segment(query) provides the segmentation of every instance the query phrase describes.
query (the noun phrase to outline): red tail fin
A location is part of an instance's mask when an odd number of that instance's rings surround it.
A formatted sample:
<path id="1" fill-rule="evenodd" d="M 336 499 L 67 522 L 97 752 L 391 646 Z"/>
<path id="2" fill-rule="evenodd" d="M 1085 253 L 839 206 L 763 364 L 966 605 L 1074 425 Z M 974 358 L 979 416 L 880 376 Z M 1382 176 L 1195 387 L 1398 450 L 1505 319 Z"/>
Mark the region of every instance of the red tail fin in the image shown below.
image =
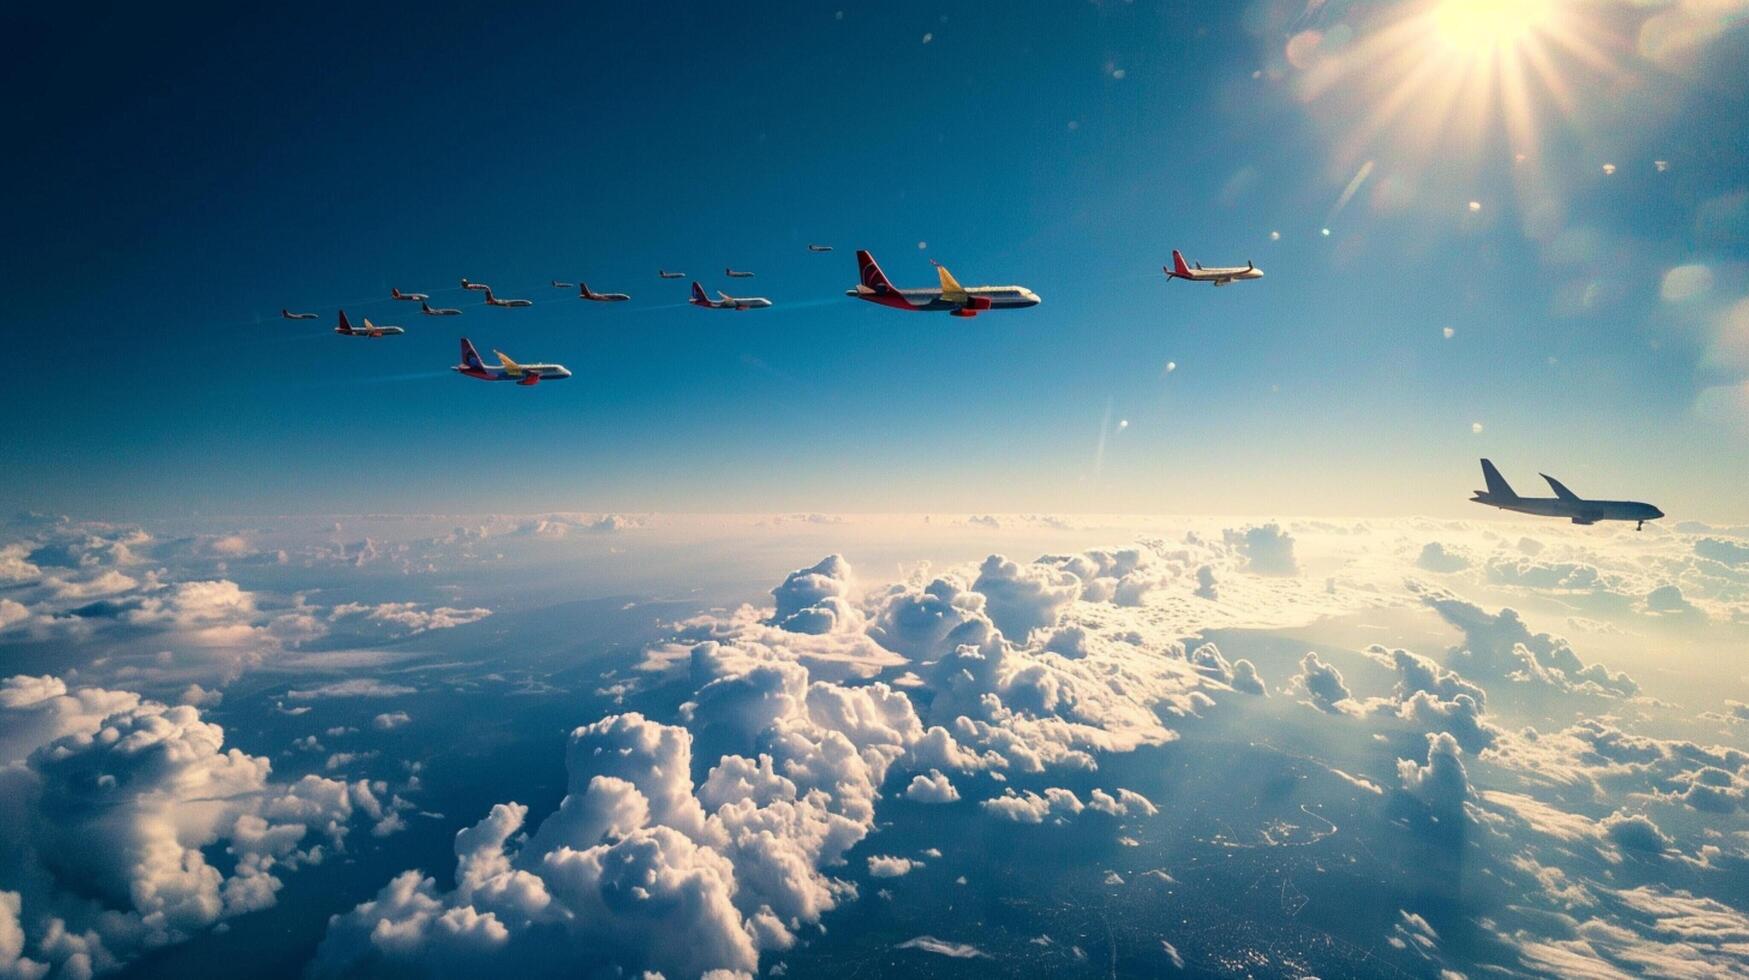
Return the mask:
<path id="1" fill-rule="evenodd" d="M 476 350 L 468 338 L 462 337 L 460 342 L 463 367 L 478 370 L 484 370 L 484 365 Z"/>
<path id="2" fill-rule="evenodd" d="M 337 332 L 348 335 L 354 333 L 354 329 L 351 324 L 344 310 L 340 310 L 338 316 L 338 326 L 335 328 Z"/>
<path id="3" fill-rule="evenodd" d="M 592 297 L 592 294 L 585 282 L 579 281 L 579 296 L 586 299 Z"/>
<path id="4" fill-rule="evenodd" d="M 858 260 L 861 284 L 866 287 L 877 292 L 891 292 L 894 288 L 874 259 L 871 253 L 866 250 L 858 250 L 856 254 Z"/>
<path id="5" fill-rule="evenodd" d="M 1173 272 L 1175 275 L 1188 277 L 1191 272 L 1183 256 L 1179 250 L 1174 249 L 1172 252 L 1173 264 Z"/>
<path id="6" fill-rule="evenodd" d="M 692 301 L 695 305 L 710 305 L 710 301 L 699 283 L 693 281 L 691 285 Z"/>

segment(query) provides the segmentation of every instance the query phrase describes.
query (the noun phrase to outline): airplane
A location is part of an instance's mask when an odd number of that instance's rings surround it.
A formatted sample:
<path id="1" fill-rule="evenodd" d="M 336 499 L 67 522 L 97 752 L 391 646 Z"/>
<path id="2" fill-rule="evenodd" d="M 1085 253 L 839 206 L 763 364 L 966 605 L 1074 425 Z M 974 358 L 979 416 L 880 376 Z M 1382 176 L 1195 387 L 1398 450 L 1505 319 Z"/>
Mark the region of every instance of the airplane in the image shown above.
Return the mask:
<path id="1" fill-rule="evenodd" d="M 767 308 L 773 305 L 769 299 L 756 297 L 735 298 L 719 290 L 719 300 L 710 300 L 700 285 L 695 280 L 691 285 L 692 293 L 691 304 L 703 308 L 745 310 Z"/>
<path id="2" fill-rule="evenodd" d="M 1236 281 L 1258 279 L 1265 275 L 1249 261 L 1245 267 L 1204 268 L 1197 262 L 1194 267 L 1187 265 L 1180 251 L 1172 250 L 1173 266 L 1165 269 L 1168 281 L 1175 279 L 1183 279 L 1195 282 L 1211 281 L 1217 287 L 1224 287 Z"/>
<path id="3" fill-rule="evenodd" d="M 490 288 L 484 288 L 486 305 L 491 306 L 509 308 L 516 308 L 529 307 L 533 305 L 532 300 L 522 299 L 500 299 L 495 296 Z"/>
<path id="4" fill-rule="evenodd" d="M 810 243 L 807 247 L 809 252 L 820 253 L 825 253 L 834 251 L 833 246 L 829 245 L 814 244 Z"/>
<path id="5" fill-rule="evenodd" d="M 1507 510 L 1540 516 L 1571 518 L 1573 524 L 1591 525 L 1603 520 L 1635 521 L 1637 530 L 1642 530 L 1646 521 L 1659 519 L 1665 516 L 1661 510 L 1648 503 L 1629 501 L 1587 500 L 1580 498 L 1555 478 L 1542 474 L 1557 496 L 1551 498 L 1521 497 L 1514 492 L 1489 459 L 1483 458 L 1481 462 L 1487 489 L 1476 492 L 1471 501 Z"/>
<path id="6" fill-rule="evenodd" d="M 726 267 L 724 271 L 724 275 L 729 278 L 752 278 L 756 274 L 752 272 L 734 270 L 732 267 Z"/>
<path id="7" fill-rule="evenodd" d="M 1030 307 L 1039 304 L 1040 296 L 1023 286 L 962 286 L 943 265 L 936 263 L 940 288 L 898 289 L 892 285 L 868 251 L 857 250 L 861 281 L 857 287 L 846 291 L 846 295 L 882 305 L 916 311 L 950 311 L 956 317 L 971 317 L 982 311 Z"/>
<path id="8" fill-rule="evenodd" d="M 605 293 L 595 293 L 588 287 L 586 282 L 579 282 L 579 299 L 600 302 L 622 302 L 630 299 L 629 294 L 613 292 Z"/>
<path id="9" fill-rule="evenodd" d="M 573 284 L 556 280 L 552 280 L 551 285 L 555 288 L 567 289 L 572 288 Z"/>
<path id="10" fill-rule="evenodd" d="M 489 368 L 483 362 L 469 339 L 464 337 L 460 340 L 462 359 L 462 364 L 452 366 L 452 370 L 463 375 L 485 381 L 510 381 L 523 386 L 533 386 L 544 380 L 563 380 L 573 376 L 568 369 L 559 364 L 518 364 L 500 351 L 493 351 L 500 363 L 500 368 Z"/>
<path id="11" fill-rule="evenodd" d="M 461 309 L 447 308 L 431 308 L 426 301 L 421 301 L 422 312 L 427 315 L 434 316 L 457 316 L 462 315 Z"/>
<path id="12" fill-rule="evenodd" d="M 659 278 L 666 279 L 681 279 L 686 278 L 686 273 L 682 272 L 670 272 L 659 269 Z"/>
<path id="13" fill-rule="evenodd" d="M 466 290 L 487 291 L 491 288 L 485 284 L 473 282 L 464 277 L 460 280 L 461 288 Z"/>
<path id="14" fill-rule="evenodd" d="M 335 328 L 336 333 L 346 336 L 358 336 L 376 338 L 392 335 L 400 335 L 405 333 L 404 327 L 396 326 L 377 326 L 368 318 L 364 318 L 362 327 L 354 328 L 342 309 L 338 315 L 338 324 Z"/>
<path id="15" fill-rule="evenodd" d="M 422 302 L 429 299 L 428 294 L 414 292 L 412 293 L 404 293 L 392 287 L 391 292 L 391 298 L 397 300 Z"/>
<path id="16" fill-rule="evenodd" d="M 319 319 L 319 314 L 315 313 L 292 313 L 288 309 L 282 308 L 281 314 L 282 318 L 289 320 L 310 320 Z"/>

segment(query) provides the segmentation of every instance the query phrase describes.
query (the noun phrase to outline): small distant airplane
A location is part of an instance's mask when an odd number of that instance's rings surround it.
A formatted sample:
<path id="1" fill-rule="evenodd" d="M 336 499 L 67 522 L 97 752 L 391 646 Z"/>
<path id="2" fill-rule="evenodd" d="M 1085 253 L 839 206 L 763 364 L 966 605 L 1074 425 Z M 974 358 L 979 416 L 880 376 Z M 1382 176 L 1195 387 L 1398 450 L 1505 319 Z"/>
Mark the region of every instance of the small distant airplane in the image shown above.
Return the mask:
<path id="1" fill-rule="evenodd" d="M 428 294 L 414 292 L 410 293 L 404 293 L 392 287 L 391 292 L 391 298 L 395 300 L 422 302 L 429 299 Z"/>
<path id="2" fill-rule="evenodd" d="M 557 280 L 552 280 L 551 285 L 555 288 L 567 289 L 572 288 L 574 284 Z"/>
<path id="3" fill-rule="evenodd" d="M 461 343 L 462 364 L 451 367 L 453 371 L 469 377 L 487 381 L 511 381 L 523 386 L 533 386 L 544 380 L 563 380 L 572 376 L 568 369 L 559 364 L 519 364 L 500 351 L 493 351 L 500 363 L 500 368 L 489 368 L 483 362 L 469 339 L 463 336 Z"/>
<path id="4" fill-rule="evenodd" d="M 282 318 L 289 320 L 310 320 L 319 319 L 319 314 L 315 313 L 294 313 L 283 307 L 281 313 Z"/>
<path id="5" fill-rule="evenodd" d="M 1507 510 L 1539 516 L 1564 517 L 1579 525 L 1591 525 L 1604 520 L 1635 521 L 1637 530 L 1642 530 L 1646 521 L 1659 519 L 1665 516 L 1661 510 L 1648 503 L 1628 501 L 1588 500 L 1580 498 L 1555 478 L 1542 474 L 1557 496 L 1551 498 L 1521 497 L 1515 493 L 1490 460 L 1485 458 L 1480 461 L 1488 489 L 1476 492 L 1471 501 Z"/>
<path id="6" fill-rule="evenodd" d="M 987 310 L 1022 308 L 1038 305 L 1041 297 L 1023 286 L 962 286 L 945 267 L 936 262 L 940 288 L 898 289 L 892 285 L 868 251 L 860 249 L 857 254 L 861 280 L 858 286 L 846 291 L 846 295 L 882 305 L 916 311 L 950 311 L 953 316 L 970 317 Z"/>
<path id="7" fill-rule="evenodd" d="M 362 327 L 354 328 L 342 309 L 338 315 L 338 324 L 335 328 L 336 333 L 345 336 L 358 336 L 376 338 L 393 335 L 400 335 L 405 333 L 404 327 L 396 326 L 377 326 L 368 318 L 364 318 Z"/>
<path id="8" fill-rule="evenodd" d="M 421 305 L 422 312 L 427 315 L 434 316 L 457 316 L 462 315 L 462 310 L 453 308 L 431 308 L 428 303 L 422 300 Z"/>
<path id="9" fill-rule="evenodd" d="M 533 305 L 532 300 L 524 299 L 498 299 L 488 286 L 484 289 L 486 305 L 490 306 L 508 308 L 518 308 L 529 307 Z"/>
<path id="10" fill-rule="evenodd" d="M 813 244 L 811 242 L 807 247 L 809 252 L 820 253 L 826 253 L 834 251 L 834 247 L 830 245 Z"/>
<path id="11" fill-rule="evenodd" d="M 460 280 L 461 288 L 468 290 L 483 291 L 489 291 L 490 287 L 485 284 L 473 282 L 464 277 Z"/>
<path id="12" fill-rule="evenodd" d="M 579 299 L 598 302 L 622 302 L 630 299 L 629 294 L 616 292 L 600 293 L 595 293 L 588 287 L 586 282 L 579 282 Z"/>
<path id="13" fill-rule="evenodd" d="M 1224 287 L 1236 281 L 1258 279 L 1265 275 L 1249 261 L 1245 267 L 1204 268 L 1199 262 L 1193 267 L 1187 264 L 1181 253 L 1176 249 L 1172 251 L 1173 267 L 1164 269 L 1168 280 L 1183 279 L 1196 282 L 1211 281 L 1217 287 Z"/>
<path id="14" fill-rule="evenodd" d="M 724 275 L 729 278 L 751 278 L 755 276 L 755 273 L 747 271 L 741 271 L 735 270 L 731 267 L 726 267 L 724 271 Z"/>
<path id="15" fill-rule="evenodd" d="M 666 279 L 681 279 L 686 278 L 686 273 L 682 272 L 671 272 L 659 269 L 659 278 Z"/>
<path id="16" fill-rule="evenodd" d="M 719 300 L 710 300 L 699 284 L 695 281 L 691 284 L 692 296 L 690 303 L 701 308 L 745 310 L 767 308 L 773 305 L 769 299 L 757 297 L 733 297 L 724 292 L 718 291 Z"/>

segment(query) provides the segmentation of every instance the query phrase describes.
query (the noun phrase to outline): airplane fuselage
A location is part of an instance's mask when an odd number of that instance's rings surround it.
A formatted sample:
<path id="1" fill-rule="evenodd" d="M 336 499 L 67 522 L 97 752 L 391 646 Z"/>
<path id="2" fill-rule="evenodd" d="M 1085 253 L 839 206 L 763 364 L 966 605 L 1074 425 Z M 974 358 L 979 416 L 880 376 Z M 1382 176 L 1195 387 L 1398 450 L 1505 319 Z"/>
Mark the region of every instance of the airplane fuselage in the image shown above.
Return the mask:
<path id="1" fill-rule="evenodd" d="M 711 309 L 722 309 L 745 310 L 769 308 L 773 305 L 769 299 L 758 297 L 736 298 L 732 297 L 702 302 L 693 299 L 693 305 Z"/>
<path id="2" fill-rule="evenodd" d="M 967 286 L 964 291 L 971 304 L 945 298 L 944 291 L 938 288 L 889 289 L 879 290 L 860 285 L 845 292 L 847 296 L 890 307 L 923 312 L 955 312 L 970 308 L 995 310 L 1027 308 L 1038 305 L 1041 299 L 1029 289 L 1021 286 Z M 988 300 L 988 306 L 984 306 L 979 300 Z"/>
<path id="3" fill-rule="evenodd" d="M 1556 497 L 1544 498 L 1509 496 L 1478 490 L 1470 500 L 1477 503 L 1515 512 L 1538 516 L 1565 518 L 1576 524 L 1589 525 L 1604 521 L 1629 521 L 1640 523 L 1665 517 L 1664 513 L 1656 507 L 1645 502 L 1600 500 L 1567 500 Z"/>
<path id="4" fill-rule="evenodd" d="M 552 364 L 519 364 L 515 372 L 505 368 L 473 367 L 462 365 L 452 366 L 452 370 L 465 376 L 486 381 L 507 381 L 531 385 L 530 376 L 539 381 L 568 379 L 572 376 L 571 372 L 562 365 Z"/>
<path id="5" fill-rule="evenodd" d="M 1167 270 L 1170 278 L 1178 278 L 1196 282 L 1213 282 L 1217 287 L 1229 285 L 1237 281 L 1260 279 L 1264 276 L 1263 272 L 1253 267 L 1235 267 L 1237 268 L 1192 269 L 1187 272 L 1175 272 Z"/>
<path id="6" fill-rule="evenodd" d="M 399 326 L 378 326 L 367 324 L 360 327 L 355 327 L 348 331 L 337 329 L 336 333 L 342 336 L 363 337 L 371 338 L 385 336 L 400 335 L 405 333 L 404 328 Z"/>

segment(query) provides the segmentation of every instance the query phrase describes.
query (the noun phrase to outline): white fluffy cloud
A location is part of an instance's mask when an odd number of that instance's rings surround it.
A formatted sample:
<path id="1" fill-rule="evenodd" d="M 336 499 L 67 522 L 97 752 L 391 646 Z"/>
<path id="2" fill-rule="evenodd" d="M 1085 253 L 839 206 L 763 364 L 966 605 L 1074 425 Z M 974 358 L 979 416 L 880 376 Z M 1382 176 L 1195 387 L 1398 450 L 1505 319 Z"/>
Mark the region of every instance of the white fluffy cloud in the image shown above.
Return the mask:
<path id="1" fill-rule="evenodd" d="M 290 784 L 273 782 L 269 761 L 224 746 L 224 732 L 191 705 L 168 706 L 121 691 L 70 687 L 57 677 L 12 677 L 0 689 L 0 727 L 7 749 L 7 764 L 0 771 L 0 823 L 13 847 L 0 866 L 0 892 L 16 896 L 6 900 L 13 926 L 0 925 L 0 955 L 21 962 L 12 947 L 72 975 L 113 968 L 148 948 L 179 942 L 223 919 L 273 905 L 281 874 L 341 846 L 355 811 L 380 820 L 386 810 L 372 786 L 308 777 Z M 228 873 L 206 861 L 206 851 L 221 844 L 235 860 Z"/>

